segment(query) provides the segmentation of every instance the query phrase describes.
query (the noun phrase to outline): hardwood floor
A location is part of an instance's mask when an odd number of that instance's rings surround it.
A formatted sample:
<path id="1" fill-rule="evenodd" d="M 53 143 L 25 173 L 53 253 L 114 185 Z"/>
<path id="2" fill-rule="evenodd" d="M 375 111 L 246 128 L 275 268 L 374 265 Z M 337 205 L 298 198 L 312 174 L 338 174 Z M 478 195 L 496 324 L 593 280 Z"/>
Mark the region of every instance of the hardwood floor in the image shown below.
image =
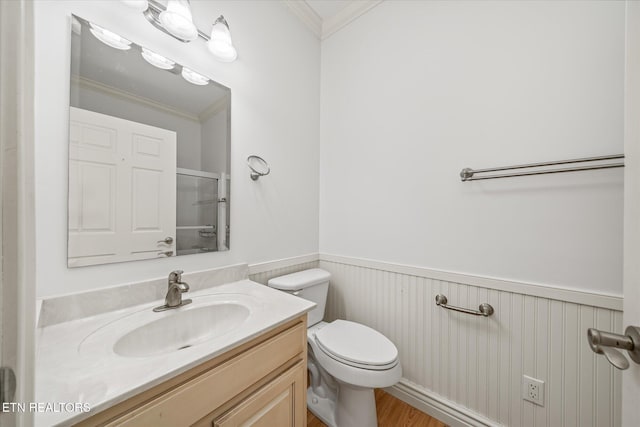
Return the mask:
<path id="1" fill-rule="evenodd" d="M 375 389 L 375 394 L 379 427 L 446 427 L 445 424 L 430 416 L 397 399 L 389 394 L 379 389 Z M 327 427 L 320 420 L 307 410 L 307 427 Z"/>

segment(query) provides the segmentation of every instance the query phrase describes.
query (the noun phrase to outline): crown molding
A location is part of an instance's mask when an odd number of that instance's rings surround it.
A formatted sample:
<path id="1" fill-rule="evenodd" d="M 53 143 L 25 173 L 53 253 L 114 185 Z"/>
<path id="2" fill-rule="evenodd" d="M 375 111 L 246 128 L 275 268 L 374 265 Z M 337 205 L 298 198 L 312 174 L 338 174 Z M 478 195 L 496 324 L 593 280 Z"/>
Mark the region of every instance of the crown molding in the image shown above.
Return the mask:
<path id="1" fill-rule="evenodd" d="M 343 9 L 333 16 L 324 20 L 303 0 L 282 0 L 287 7 L 318 37 L 323 40 L 327 38 L 364 14 L 384 1 L 385 0 L 354 0 Z"/>
<path id="2" fill-rule="evenodd" d="M 226 95 L 212 104 L 204 110 L 197 116 L 160 102 L 107 85 L 97 81 L 80 76 L 72 75 L 71 79 L 73 83 L 78 84 L 81 88 L 90 89 L 109 95 L 145 106 L 150 107 L 158 111 L 171 114 L 198 123 L 203 122 L 227 107 L 229 100 Z"/>
<path id="3" fill-rule="evenodd" d="M 321 39 L 325 39 L 341 29 L 358 18 L 384 1 L 385 0 L 360 0 L 356 1 L 353 1 L 335 15 L 327 19 L 322 22 L 322 28 Z"/>
<path id="4" fill-rule="evenodd" d="M 210 105 L 209 107 L 202 111 L 198 117 L 199 121 L 203 123 L 215 115 L 224 110 L 228 108 L 229 104 L 229 96 L 225 95 L 217 101 Z"/>
<path id="5" fill-rule="evenodd" d="M 148 107 L 186 119 L 197 122 L 199 122 L 199 118 L 195 115 L 190 114 L 160 102 L 107 85 L 81 76 L 72 75 L 71 79 L 73 83 L 77 84 L 81 87 L 90 89 L 122 99 L 134 102 L 144 106 Z"/>
<path id="6" fill-rule="evenodd" d="M 322 38 L 322 30 L 323 22 L 321 17 L 303 0 L 283 0 L 284 4 L 317 36 L 317 37 Z"/>

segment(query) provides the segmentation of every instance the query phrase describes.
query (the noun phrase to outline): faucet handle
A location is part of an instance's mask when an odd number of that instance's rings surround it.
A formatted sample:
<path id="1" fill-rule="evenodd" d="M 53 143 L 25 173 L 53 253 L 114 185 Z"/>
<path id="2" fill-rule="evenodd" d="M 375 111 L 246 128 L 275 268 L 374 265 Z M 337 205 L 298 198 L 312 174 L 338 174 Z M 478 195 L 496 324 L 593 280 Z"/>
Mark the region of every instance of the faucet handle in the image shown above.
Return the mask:
<path id="1" fill-rule="evenodd" d="M 181 275 L 185 272 L 182 270 L 173 270 L 169 275 L 169 282 L 180 282 L 181 280 Z"/>

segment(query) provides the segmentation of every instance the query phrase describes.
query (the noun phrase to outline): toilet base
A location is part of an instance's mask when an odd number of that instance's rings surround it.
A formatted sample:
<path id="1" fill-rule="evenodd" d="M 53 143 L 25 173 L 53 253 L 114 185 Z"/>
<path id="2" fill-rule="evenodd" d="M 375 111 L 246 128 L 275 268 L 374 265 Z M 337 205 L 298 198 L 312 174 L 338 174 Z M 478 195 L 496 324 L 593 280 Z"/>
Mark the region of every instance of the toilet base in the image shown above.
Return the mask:
<path id="1" fill-rule="evenodd" d="M 338 389 L 338 398 L 336 402 L 328 398 L 320 397 L 314 393 L 311 386 L 307 390 L 307 407 L 313 414 L 329 427 L 378 427 L 377 419 L 375 398 L 373 389 L 354 387 L 341 383 Z"/>
<path id="2" fill-rule="evenodd" d="M 374 390 L 370 388 L 355 387 L 344 383 L 339 384 L 336 412 L 335 413 L 336 423 L 338 427 L 378 427 Z"/>
<path id="3" fill-rule="evenodd" d="M 335 420 L 335 402 L 328 398 L 320 397 L 314 393 L 312 387 L 308 387 L 307 392 L 307 408 L 318 418 L 329 427 L 337 427 Z"/>

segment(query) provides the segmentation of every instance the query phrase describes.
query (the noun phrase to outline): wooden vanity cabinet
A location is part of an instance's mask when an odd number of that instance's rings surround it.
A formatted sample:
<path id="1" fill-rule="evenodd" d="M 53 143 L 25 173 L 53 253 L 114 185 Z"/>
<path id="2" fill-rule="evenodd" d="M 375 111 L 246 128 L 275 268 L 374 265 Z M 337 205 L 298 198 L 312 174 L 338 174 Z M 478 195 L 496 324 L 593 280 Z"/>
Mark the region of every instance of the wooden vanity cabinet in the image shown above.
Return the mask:
<path id="1" fill-rule="evenodd" d="M 174 427 L 183 426 L 210 427 L 255 426 L 306 427 L 306 314 L 230 351 L 125 401 L 94 415 L 78 424 L 79 426 Z"/>
<path id="2" fill-rule="evenodd" d="M 203 425 L 218 427 L 255 426 L 271 427 L 276 426 L 289 427 L 306 425 L 306 398 L 305 378 L 306 367 L 300 363 L 295 366 L 255 392 L 241 403 L 225 413 L 216 417 L 212 421 L 206 420 Z M 296 409 L 296 402 L 305 401 L 305 406 L 302 410 Z"/>

